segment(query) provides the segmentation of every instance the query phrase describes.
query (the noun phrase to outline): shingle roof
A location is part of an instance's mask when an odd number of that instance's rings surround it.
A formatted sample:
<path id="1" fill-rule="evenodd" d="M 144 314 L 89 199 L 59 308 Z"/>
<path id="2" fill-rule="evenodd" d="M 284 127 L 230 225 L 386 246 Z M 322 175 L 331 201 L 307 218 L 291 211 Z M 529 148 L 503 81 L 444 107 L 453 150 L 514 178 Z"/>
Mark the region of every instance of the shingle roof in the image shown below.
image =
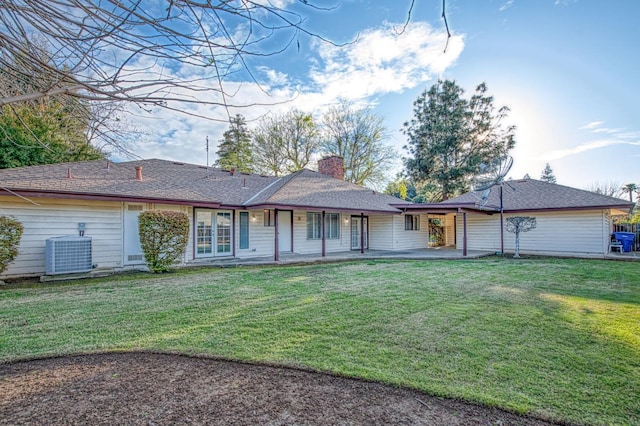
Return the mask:
<path id="1" fill-rule="evenodd" d="M 190 164 L 155 159 L 117 163 L 109 163 L 105 160 L 67 163 L 6 169 L 0 170 L 0 187 L 15 191 L 37 191 L 73 195 L 81 194 L 119 198 L 140 198 L 179 201 L 192 201 L 233 205 L 240 205 L 254 194 L 276 180 L 278 178 L 236 173 L 232 176 L 228 171 Z M 135 166 L 142 166 L 142 181 L 136 180 Z"/>
<path id="2" fill-rule="evenodd" d="M 153 159 L 109 164 L 106 160 L 54 164 L 0 170 L 0 190 L 5 188 L 15 192 L 26 191 L 60 194 L 71 197 L 96 196 L 124 199 L 130 198 L 156 200 L 169 200 L 173 202 L 219 204 L 223 206 L 279 206 L 353 210 L 375 212 L 399 212 L 388 204 L 403 204 L 402 200 L 308 170 L 303 170 L 281 178 L 251 174 L 232 173 L 220 169 L 163 160 Z M 142 181 L 136 180 L 135 166 L 142 166 Z"/>
<path id="3" fill-rule="evenodd" d="M 593 192 L 533 179 L 506 181 L 503 185 L 503 207 L 505 211 L 547 210 L 568 209 L 607 208 L 629 209 L 634 205 L 627 201 L 617 198 L 598 194 Z M 481 192 L 471 192 L 442 202 L 441 205 L 468 203 L 472 202 L 479 206 L 480 202 Z M 498 185 L 493 185 L 485 205 L 486 209 L 497 209 L 500 205 Z"/>
<path id="4" fill-rule="evenodd" d="M 247 205 L 270 205 L 297 206 L 315 208 L 323 208 L 337 210 L 352 210 L 374 212 L 388 212 L 399 213 L 398 209 L 389 204 L 401 204 L 403 201 L 391 196 L 379 193 L 345 181 L 326 176 L 317 172 L 306 170 L 301 170 L 285 177 L 250 201 Z"/>

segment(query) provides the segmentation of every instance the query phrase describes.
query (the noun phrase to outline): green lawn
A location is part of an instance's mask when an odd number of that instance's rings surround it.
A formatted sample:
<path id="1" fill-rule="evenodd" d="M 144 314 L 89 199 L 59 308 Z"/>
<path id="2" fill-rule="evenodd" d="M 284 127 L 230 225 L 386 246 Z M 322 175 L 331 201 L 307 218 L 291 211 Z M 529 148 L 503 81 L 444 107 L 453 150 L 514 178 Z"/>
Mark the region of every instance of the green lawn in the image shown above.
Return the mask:
<path id="1" fill-rule="evenodd" d="M 546 418 L 586 424 L 640 424 L 640 263 L 566 259 L 525 259 L 487 258 L 468 261 L 374 261 L 306 266 L 187 270 L 165 275 L 140 274 L 64 284 L 12 285 L 0 289 L 0 361 L 69 353 L 138 349 L 180 352 L 300 366 L 421 389 L 432 394 L 467 400 Z"/>

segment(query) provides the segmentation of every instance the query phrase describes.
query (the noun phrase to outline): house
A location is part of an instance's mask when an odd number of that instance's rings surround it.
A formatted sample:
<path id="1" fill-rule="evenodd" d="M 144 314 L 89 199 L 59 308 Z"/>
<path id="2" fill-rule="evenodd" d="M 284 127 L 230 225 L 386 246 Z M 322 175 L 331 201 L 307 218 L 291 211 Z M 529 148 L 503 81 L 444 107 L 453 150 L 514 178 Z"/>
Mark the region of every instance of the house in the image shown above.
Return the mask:
<path id="1" fill-rule="evenodd" d="M 602 256 L 608 253 L 612 228 L 612 216 L 627 215 L 633 207 L 633 203 L 624 200 L 570 187 L 528 178 L 520 180 L 511 180 L 495 185 L 485 192 L 470 192 L 437 204 L 416 204 L 402 207 L 407 211 L 421 214 L 440 215 L 445 218 L 455 216 L 456 247 L 463 250 L 485 250 L 497 252 L 515 252 L 515 235 L 507 232 L 504 225 L 506 218 L 516 216 L 530 216 L 536 218 L 537 228 L 520 236 L 520 253 L 559 256 Z"/>
<path id="2" fill-rule="evenodd" d="M 145 210 L 167 210 L 185 212 L 190 219 L 190 240 L 182 260 L 184 264 L 214 261 L 221 258 L 270 258 L 277 261 L 282 253 L 327 255 L 335 252 L 375 250 L 411 250 L 439 246 L 454 246 L 465 255 L 467 250 L 512 251 L 513 239 L 501 232 L 498 187 L 493 188 L 486 201 L 473 192 L 439 204 L 414 204 L 343 181 L 342 161 L 338 156 L 319 160 L 319 171 L 302 170 L 283 177 L 263 176 L 157 159 L 115 163 L 105 160 L 35 166 L 0 170 L 0 215 L 14 216 L 24 224 L 24 231 L 18 256 L 1 277 L 36 276 L 48 273 L 46 246 L 55 237 L 81 235 L 91 242 L 90 267 L 115 271 L 145 268 L 138 235 L 138 215 Z M 529 180 L 510 181 L 502 186 L 504 216 L 527 214 L 537 216 L 538 228 L 522 238 L 521 252 L 560 254 L 603 254 L 607 252 L 612 215 L 628 211 L 632 205 L 622 200 L 562 186 Z"/>
<path id="3" fill-rule="evenodd" d="M 182 259 L 183 263 L 204 262 L 221 258 L 246 258 L 269 257 L 277 261 L 281 253 L 312 254 L 324 255 L 333 252 L 370 249 L 391 250 L 428 247 L 426 230 L 405 231 L 400 209 L 390 204 L 409 204 L 390 196 L 343 181 L 342 160 L 336 156 L 319 161 L 319 172 L 304 170 L 282 177 L 263 176 L 156 159 L 116 163 L 103 160 L 35 166 L 0 170 L 0 215 L 14 216 L 24 224 L 24 232 L 17 257 L 2 277 L 43 275 L 47 272 L 46 242 L 54 237 L 80 235 L 91 238 L 92 267 L 113 270 L 145 268 L 138 235 L 138 215 L 144 210 L 167 210 L 185 212 L 190 220 L 190 241 Z"/>

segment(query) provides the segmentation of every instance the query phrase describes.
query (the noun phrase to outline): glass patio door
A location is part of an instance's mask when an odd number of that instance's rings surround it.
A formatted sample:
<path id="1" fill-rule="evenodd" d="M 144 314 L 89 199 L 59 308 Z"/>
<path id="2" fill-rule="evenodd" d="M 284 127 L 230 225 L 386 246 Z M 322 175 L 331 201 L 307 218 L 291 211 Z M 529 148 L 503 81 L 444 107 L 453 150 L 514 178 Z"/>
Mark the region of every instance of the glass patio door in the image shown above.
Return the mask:
<path id="1" fill-rule="evenodd" d="M 231 254 L 231 212 L 217 212 L 216 217 L 216 255 L 227 255 Z"/>
<path id="2" fill-rule="evenodd" d="M 351 250 L 361 250 L 361 243 L 364 243 L 364 249 L 368 249 L 368 218 L 366 217 L 362 218 L 358 216 L 351 216 Z M 361 239 L 361 221 L 362 223 L 362 228 L 363 234 Z"/>
<path id="3" fill-rule="evenodd" d="M 196 257 L 203 257 L 224 256 L 232 254 L 232 245 L 231 212 L 225 211 L 196 210 L 196 225 L 195 230 L 196 234 L 195 238 L 196 242 Z"/>

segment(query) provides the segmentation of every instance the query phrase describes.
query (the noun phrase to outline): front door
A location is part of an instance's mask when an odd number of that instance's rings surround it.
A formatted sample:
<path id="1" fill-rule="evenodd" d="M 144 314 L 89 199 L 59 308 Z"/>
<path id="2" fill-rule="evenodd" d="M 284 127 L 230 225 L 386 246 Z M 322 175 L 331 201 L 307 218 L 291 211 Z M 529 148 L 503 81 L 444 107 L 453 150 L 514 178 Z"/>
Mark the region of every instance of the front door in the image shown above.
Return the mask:
<path id="1" fill-rule="evenodd" d="M 363 247 L 361 245 L 364 241 L 364 249 L 368 249 L 368 218 L 366 217 L 363 218 L 359 216 L 351 216 L 351 250 L 359 250 Z M 361 229 L 364 232 L 361 235 Z"/>
<path id="2" fill-rule="evenodd" d="M 292 232 L 291 227 L 292 211 L 282 211 L 278 210 L 278 247 L 280 252 L 292 252 L 291 240 Z"/>

